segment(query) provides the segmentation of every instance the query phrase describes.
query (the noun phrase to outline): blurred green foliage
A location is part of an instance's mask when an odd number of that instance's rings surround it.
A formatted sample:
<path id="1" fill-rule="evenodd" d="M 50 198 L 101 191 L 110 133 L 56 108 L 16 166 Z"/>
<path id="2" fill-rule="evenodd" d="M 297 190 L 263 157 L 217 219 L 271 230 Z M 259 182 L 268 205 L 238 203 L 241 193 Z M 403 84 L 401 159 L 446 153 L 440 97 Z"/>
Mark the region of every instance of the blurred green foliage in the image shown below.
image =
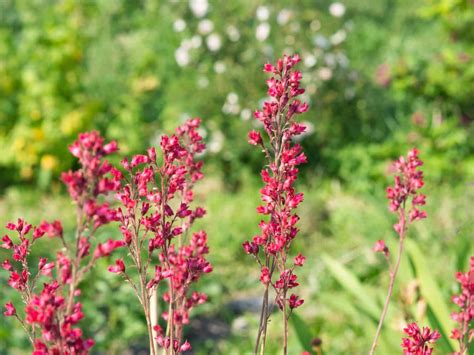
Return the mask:
<path id="1" fill-rule="evenodd" d="M 305 119 L 310 122 L 310 133 L 303 141 L 311 156 L 310 163 L 323 174 L 348 180 L 380 176 L 378 162 L 398 155 L 402 147 L 415 145 L 439 157 L 439 178 L 455 178 L 472 173 L 472 120 L 474 116 L 474 76 L 472 27 L 474 14 L 471 2 L 464 0 L 418 3 L 405 0 L 369 2 L 346 1 L 344 14 L 330 15 L 330 1 L 266 4 L 243 0 L 222 5 L 211 2 L 202 14 L 187 2 L 123 1 L 99 1 L 5 0 L 0 3 L 0 164 L 3 185 L 27 180 L 46 188 L 59 172 L 71 166 L 72 160 L 63 148 L 81 131 L 94 128 L 119 141 L 123 154 L 140 151 L 157 141 L 162 132 L 176 126 L 176 122 L 195 115 L 203 116 L 209 145 L 208 160 L 227 176 L 231 183 L 237 184 L 242 165 L 255 166 L 255 154 L 250 153 L 244 138 L 250 126 L 252 113 L 265 97 L 262 63 L 273 60 L 284 52 L 297 52 L 302 56 L 304 77 L 311 109 Z M 452 159 L 458 168 L 452 170 L 442 164 Z"/>
<path id="2" fill-rule="evenodd" d="M 256 269 L 241 250 L 241 242 L 256 233 L 259 217 L 253 212 L 258 203 L 260 155 L 246 143 L 246 132 L 255 125 L 252 114 L 265 98 L 265 77 L 261 66 L 285 53 L 299 53 L 310 111 L 303 116 L 309 128 L 301 142 L 310 160 L 302 174 L 305 202 L 301 210 L 301 237 L 295 249 L 305 249 L 308 259 L 301 284 L 306 307 L 294 323 L 295 337 L 291 337 L 290 348 L 293 352 L 308 349 L 307 337 L 320 337 L 326 354 L 366 353 L 375 329 L 373 310 L 381 307 L 387 276 L 383 265 L 369 249 L 381 237 L 395 244 L 383 192 L 388 180 L 388 162 L 417 145 L 425 164 L 429 218 L 411 233 L 416 244 L 402 262 L 402 270 L 380 349 L 389 354 L 399 347 L 401 323 L 410 318 L 445 330 L 447 321 L 433 310 L 433 304 L 445 302 L 444 308 L 452 310 L 449 300 L 455 290 L 454 271 L 465 268 L 468 255 L 473 253 L 474 107 L 474 6 L 470 0 L 410 0 L 280 1 L 212 1 L 4 0 L 0 2 L 0 188 L 4 195 L 0 202 L 1 224 L 22 215 L 34 224 L 45 218 L 61 218 L 69 232 L 74 226 L 72 205 L 60 193 L 59 173 L 75 164 L 66 148 L 82 130 L 97 129 L 119 143 L 123 156 L 142 151 L 189 116 L 202 116 L 208 149 L 206 153 L 206 181 L 199 185 L 199 197 L 209 212 L 201 224 L 209 233 L 214 274 L 202 280 L 201 288 L 210 295 L 210 302 L 192 315 L 212 323 L 221 321 L 228 335 L 199 338 L 199 331 L 189 330 L 197 354 L 219 353 L 239 354 L 251 348 L 258 319 L 249 313 L 237 314 L 228 310 L 229 301 L 256 295 Z M 95 334 L 97 351 L 113 353 L 143 349 L 145 331 L 139 308 L 129 301 L 129 290 L 105 271 L 107 260 L 94 269 L 93 282 L 83 285 L 85 295 L 95 295 L 85 306 L 87 332 Z M 0 322 L 0 355 L 3 349 L 23 349 L 27 345 L 18 328 L 13 331 L 9 322 Z M 279 320 L 276 316 L 269 330 L 277 345 Z M 0 304 L 14 295 L 9 288 L 3 291 Z M 55 193 L 53 198 L 38 192 L 38 188 Z M 37 255 L 52 249 L 45 242 Z M 441 346 L 446 353 L 450 346 L 446 339 Z M 269 353 L 278 351 L 269 344 Z"/>

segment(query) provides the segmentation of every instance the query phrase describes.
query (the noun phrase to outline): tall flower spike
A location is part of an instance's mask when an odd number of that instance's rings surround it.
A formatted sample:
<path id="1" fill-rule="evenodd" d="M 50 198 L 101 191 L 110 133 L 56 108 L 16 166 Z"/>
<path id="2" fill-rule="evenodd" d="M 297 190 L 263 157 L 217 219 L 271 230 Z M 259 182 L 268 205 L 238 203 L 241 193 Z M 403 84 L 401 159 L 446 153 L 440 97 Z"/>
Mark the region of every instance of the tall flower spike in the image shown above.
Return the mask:
<path id="1" fill-rule="evenodd" d="M 80 294 L 79 283 L 93 266 L 96 258 L 110 253 L 112 249 L 121 245 L 106 243 L 102 246 L 99 242 L 99 255 L 89 256 L 94 233 L 100 226 L 116 219 L 116 212 L 106 203 L 100 203 L 101 195 L 105 195 L 117 188 L 117 173 L 104 158 L 118 149 L 115 142 L 106 144 L 98 132 L 82 133 L 70 147 L 71 153 L 78 158 L 81 166 L 79 170 L 63 173 L 62 177 L 76 206 L 77 216 L 76 239 L 70 241 L 64 234 L 61 221 L 48 222 L 44 221 L 37 227 L 33 227 L 21 219 L 7 224 L 7 229 L 18 234 L 14 243 L 8 235 L 3 237 L 1 246 L 12 253 L 12 258 L 2 262 L 2 268 L 10 273 L 8 284 L 19 292 L 25 304 L 24 310 L 25 318 L 20 317 L 23 312 L 17 313 L 15 306 L 10 302 L 6 305 L 5 316 L 14 316 L 26 332 L 35 354 L 87 354 L 94 343 L 92 339 L 84 339 L 82 331 L 77 325 L 84 316 L 77 298 Z M 44 257 L 39 258 L 36 274 L 32 275 L 30 255 L 32 247 L 44 236 L 61 239 L 62 249 L 56 255 L 56 259 L 50 262 Z M 47 279 L 40 294 L 36 290 L 37 282 L 44 282 L 43 278 Z"/>
<path id="2" fill-rule="evenodd" d="M 263 104 L 263 109 L 255 112 L 255 118 L 262 123 L 266 137 L 259 132 L 253 130 L 248 133 L 248 142 L 262 149 L 267 160 L 261 175 L 265 185 L 261 190 L 262 205 L 257 208 L 258 213 L 269 217 L 260 223 L 260 234 L 242 244 L 245 252 L 255 257 L 260 267 L 260 279 L 264 287 L 264 293 L 261 311 L 260 325 L 255 346 L 255 353 L 260 350 L 264 352 L 266 339 L 267 325 L 271 312 L 269 305 L 269 287 L 275 290 L 275 302 L 282 311 L 284 324 L 283 335 L 283 350 L 287 353 L 288 327 L 288 320 L 292 310 L 303 304 L 303 300 L 293 294 L 288 298 L 288 291 L 298 285 L 296 281 L 295 266 L 302 266 L 305 258 L 300 254 L 294 260 L 294 264 L 290 264 L 288 253 L 292 242 L 299 232 L 296 224 L 299 218 L 294 211 L 303 200 L 303 194 L 296 192 L 294 184 L 298 176 L 298 166 L 307 161 L 300 145 L 294 143 L 293 138 L 305 131 L 305 127 L 294 120 L 296 116 L 308 110 L 308 105 L 296 98 L 305 91 L 299 86 L 303 75 L 293 67 L 301 60 L 297 54 L 279 59 L 275 65 L 269 64 L 264 65 L 264 71 L 273 74 L 267 82 L 270 100 Z M 275 277 L 275 271 L 280 277 Z"/>
<path id="3" fill-rule="evenodd" d="M 206 232 L 202 231 L 187 235 L 195 219 L 205 216 L 205 210 L 201 207 L 192 208 L 194 183 L 203 178 L 202 170 L 202 161 L 197 160 L 197 155 L 204 153 L 205 145 L 198 131 L 201 121 L 196 118 L 187 121 L 177 129 L 175 135 L 163 136 L 160 145 L 162 160 L 157 161 L 157 153 L 154 147 L 147 150 L 147 154 L 134 156 L 130 161 L 126 159 L 122 161 L 122 165 L 127 171 L 129 179 L 121 179 L 121 186 L 116 196 L 122 205 L 119 215 L 121 232 L 123 237 L 122 245 L 128 248 L 129 261 L 138 272 L 136 276 L 128 275 L 123 259 L 116 260 L 116 265 L 109 266 L 109 271 L 120 275 L 131 284 L 144 310 L 149 336 L 151 354 L 156 354 L 158 350 L 156 345 L 163 347 L 166 354 L 175 354 L 191 349 L 189 342 L 183 340 L 183 328 L 189 321 L 189 314 L 194 307 L 206 302 L 206 295 L 191 290 L 191 285 L 199 280 L 202 275 L 212 271 L 212 267 L 206 259 L 208 251 Z M 154 299 L 159 285 L 167 288 L 162 297 L 169 307 L 161 316 L 166 323 L 165 328 L 153 323 L 156 318 L 152 313 Z M 94 252 L 97 257 L 107 255 L 115 248 L 113 243 L 103 245 Z"/>
<path id="4" fill-rule="evenodd" d="M 460 285 L 461 289 L 459 294 L 452 297 L 452 301 L 459 307 L 459 311 L 452 313 L 451 317 L 458 325 L 452 332 L 451 337 L 459 342 L 459 352 L 455 354 L 463 355 L 467 353 L 471 342 L 474 338 L 474 260 L 474 256 L 471 256 L 470 261 L 470 267 L 468 271 L 464 273 L 460 272 L 456 273 L 456 278 Z"/>
<path id="5" fill-rule="evenodd" d="M 396 260 L 394 265 L 391 263 L 389 250 L 384 241 L 379 239 L 372 250 L 383 253 L 388 263 L 390 271 L 390 279 L 388 291 L 375 335 L 371 346 L 370 355 L 374 354 L 384 321 L 389 305 L 401 259 L 405 239 L 408 230 L 408 226 L 416 220 L 419 220 L 427 217 L 426 211 L 420 211 L 419 206 L 425 205 L 426 196 L 418 192 L 424 186 L 423 173 L 419 168 L 424 164 L 418 157 L 419 151 L 415 148 L 408 152 L 407 158 L 402 156 L 392 165 L 396 173 L 394 180 L 394 185 L 387 188 L 387 197 L 390 202 L 390 210 L 398 216 L 398 222 L 393 226 L 399 238 L 399 246 Z"/>

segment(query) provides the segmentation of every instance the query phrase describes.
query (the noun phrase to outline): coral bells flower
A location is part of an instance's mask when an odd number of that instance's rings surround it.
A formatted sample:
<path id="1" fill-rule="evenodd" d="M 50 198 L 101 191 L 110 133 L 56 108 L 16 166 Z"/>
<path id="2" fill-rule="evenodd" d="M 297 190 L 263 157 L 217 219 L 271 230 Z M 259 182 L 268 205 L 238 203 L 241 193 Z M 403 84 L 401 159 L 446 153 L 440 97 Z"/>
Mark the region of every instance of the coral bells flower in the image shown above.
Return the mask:
<path id="1" fill-rule="evenodd" d="M 387 188 L 387 197 L 390 202 L 390 210 L 398 215 L 398 222 L 393 226 L 399 237 L 399 244 L 398 253 L 394 265 L 392 265 L 389 256 L 389 250 L 384 240 L 378 240 L 373 249 L 374 251 L 383 253 L 388 263 L 390 271 L 390 279 L 388 292 L 384 303 L 384 307 L 381 314 L 371 348 L 370 355 L 374 354 L 384 321 L 390 302 L 403 251 L 403 245 L 408 229 L 409 224 L 418 219 L 426 218 L 426 212 L 418 210 L 418 206 L 425 205 L 425 196 L 418 192 L 424 186 L 423 177 L 423 172 L 418 168 L 424 164 L 419 158 L 417 149 L 412 149 L 406 157 L 400 157 L 393 165 L 394 170 L 396 171 L 395 182 L 393 186 Z"/>
<path id="2" fill-rule="evenodd" d="M 4 315 L 7 316 L 12 316 L 16 315 L 16 310 L 14 306 L 11 302 L 7 302 L 9 303 L 5 304 L 5 310 Z"/>
<path id="3" fill-rule="evenodd" d="M 393 167 L 398 174 L 395 178 L 395 185 L 387 188 L 387 197 L 390 201 L 390 209 L 394 212 L 403 211 L 408 208 L 407 204 L 411 199 L 411 205 L 409 215 L 409 221 L 410 223 L 416 220 L 426 218 L 426 212 L 419 210 L 418 206 L 425 205 L 425 196 L 417 191 L 424 186 L 423 177 L 423 172 L 417 169 L 424 164 L 418 157 L 418 150 L 415 148 L 408 153 L 407 158 L 401 157 L 394 163 Z M 401 232 L 401 225 L 397 223 L 394 227 L 398 234 Z"/>
<path id="4" fill-rule="evenodd" d="M 460 294 L 453 296 L 452 301 L 461 309 L 457 312 L 453 312 L 451 316 L 454 321 L 458 323 L 458 327 L 453 330 L 451 336 L 454 339 L 458 341 L 460 349 L 459 354 L 463 354 L 466 353 L 470 343 L 474 337 L 474 321 L 473 323 L 474 315 L 474 256 L 470 258 L 470 267 L 468 271 L 464 273 L 460 272 L 456 273 L 456 278 L 462 288 Z"/>
<path id="5" fill-rule="evenodd" d="M 10 251 L 12 257 L 2 262 L 2 269 L 9 271 L 8 285 L 18 291 L 25 305 L 24 310 L 24 320 L 17 313 L 15 307 L 11 302 L 6 305 L 5 316 L 14 316 L 20 322 L 32 345 L 34 354 L 87 354 L 94 343 L 92 339 L 83 339 L 82 331 L 77 325 L 84 316 L 81 305 L 76 298 L 80 296 L 79 285 L 98 257 L 109 255 L 114 249 L 123 245 L 123 241 L 109 241 L 98 246 L 93 256 L 89 256 L 95 231 L 102 225 L 117 219 L 117 212 L 109 207 L 108 203 L 102 203 L 100 199 L 120 186 L 121 173 L 110 165 L 103 157 L 118 150 L 115 141 L 104 145 L 104 139 L 96 132 L 80 134 L 78 140 L 70 146 L 70 152 L 78 158 L 81 165 L 80 170 L 63 173 L 62 177 L 76 206 L 78 224 L 74 239 L 70 241 L 64 233 L 61 222 L 57 220 L 50 222 L 43 221 L 39 226 L 35 227 L 21 219 L 7 224 L 7 229 L 18 234 L 14 241 L 7 235 L 2 237 L 2 247 Z M 45 257 L 40 257 L 38 262 L 29 261 L 32 247 L 44 236 L 61 239 L 61 251 L 57 251 L 55 260 L 48 261 Z M 45 279 L 50 280 L 45 283 L 42 291 L 37 293 L 37 283 Z M 38 264 L 37 270 L 31 270 L 30 265 Z M 43 238 L 43 242 L 49 243 L 48 239 Z"/>
<path id="6" fill-rule="evenodd" d="M 441 336 L 437 330 L 431 331 L 430 327 L 424 327 L 421 331 L 416 323 L 410 323 L 404 330 L 408 337 L 402 339 L 402 346 L 404 355 L 431 355 L 433 350 L 430 346 L 430 344 L 434 344 Z"/>
<path id="7" fill-rule="evenodd" d="M 268 301 L 268 289 L 269 285 L 275 288 L 276 296 L 275 301 L 283 311 L 284 321 L 284 353 L 286 353 L 288 313 L 288 307 L 293 308 L 302 304 L 295 296 L 288 298 L 287 293 L 289 288 L 294 287 L 296 277 L 286 263 L 288 251 L 298 232 L 296 225 L 299 218 L 294 211 L 303 200 L 303 194 L 295 191 L 294 184 L 298 175 L 298 166 L 307 161 L 300 145 L 293 142 L 294 138 L 305 131 L 305 127 L 294 120 L 296 116 L 308 110 L 308 105 L 300 101 L 297 97 L 305 91 L 299 86 L 303 75 L 293 67 L 300 61 L 299 55 L 285 56 L 274 65 L 268 63 L 264 67 L 264 71 L 272 74 L 271 78 L 267 81 L 268 95 L 272 98 L 263 104 L 263 109 L 255 112 L 254 117 L 262 123 L 266 137 L 262 137 L 261 132 L 251 131 L 248 135 L 248 143 L 262 147 L 267 161 L 261 173 L 262 179 L 265 185 L 261 190 L 261 197 L 263 204 L 257 208 L 257 213 L 268 216 L 268 220 L 260 222 L 260 234 L 254 237 L 252 241 L 243 242 L 243 247 L 246 253 L 254 256 L 262 267 L 260 279 L 266 288 L 262 310 L 262 323 L 260 327 L 256 348 L 258 348 L 262 333 L 266 333 L 266 323 L 270 314 L 265 306 Z M 304 257 L 299 254 L 291 268 L 304 265 Z M 274 270 L 280 273 L 280 280 L 271 283 Z"/>
<path id="8" fill-rule="evenodd" d="M 386 258 L 389 256 L 389 249 L 384 240 L 378 240 L 375 244 L 373 248 L 373 251 L 383 253 Z"/>
<path id="9" fill-rule="evenodd" d="M 122 259 L 117 259 L 114 266 L 109 266 L 108 271 L 114 273 L 123 273 L 125 270 L 125 265 Z"/>
<path id="10" fill-rule="evenodd" d="M 206 232 L 202 231 L 195 233 L 189 238 L 188 232 L 195 220 L 205 215 L 205 210 L 201 207 L 192 208 L 194 198 L 193 187 L 196 182 L 203 178 L 202 161 L 195 159 L 205 151 L 205 145 L 199 133 L 200 119 L 195 118 L 187 121 L 177 129 L 175 134 L 162 136 L 160 146 L 162 158 L 158 158 L 157 150 L 153 147 L 148 149 L 146 154 L 138 155 L 122 161 L 122 167 L 126 170 L 127 178 L 117 178 L 120 183 L 115 196 L 122 206 L 117 213 L 123 240 L 100 245 L 93 254 L 97 257 L 107 255 L 115 248 L 116 242 L 127 248 L 131 263 L 138 271 L 138 280 L 127 273 L 124 262 L 120 259 L 116 261 L 116 265 L 110 266 L 109 271 L 119 273 L 138 291 L 137 295 L 143 307 L 148 327 L 151 347 L 150 352 L 155 355 L 155 340 L 162 347 L 179 352 L 190 348 L 189 342 L 182 343 L 183 325 L 189 323 L 189 313 L 195 306 L 203 303 L 206 299 L 206 295 L 191 291 L 191 285 L 199 280 L 202 275 L 212 271 L 212 265 L 205 259 L 208 252 Z M 165 312 L 161 315 L 167 322 L 166 333 L 161 331 L 156 338 L 150 331 L 154 326 L 150 312 L 150 303 L 159 286 L 166 283 L 168 287 L 162 299 L 169 304 L 169 312 Z"/>

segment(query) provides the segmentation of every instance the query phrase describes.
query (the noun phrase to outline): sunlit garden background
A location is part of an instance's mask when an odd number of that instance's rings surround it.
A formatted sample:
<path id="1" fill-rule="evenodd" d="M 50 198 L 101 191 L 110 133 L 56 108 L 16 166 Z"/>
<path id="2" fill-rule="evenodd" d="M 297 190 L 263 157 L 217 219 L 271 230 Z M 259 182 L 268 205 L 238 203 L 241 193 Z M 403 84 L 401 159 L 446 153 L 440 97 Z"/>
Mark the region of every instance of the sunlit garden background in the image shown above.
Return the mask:
<path id="1" fill-rule="evenodd" d="M 438 0 L 250 1 L 214 1 L 0 0 L 0 225 L 21 216 L 35 224 L 46 218 L 62 220 L 67 231 L 74 227 L 74 209 L 59 178 L 60 172 L 73 167 L 74 161 L 67 148 L 80 132 L 95 129 L 119 143 L 121 156 L 142 152 L 189 117 L 201 116 L 207 149 L 204 157 L 206 178 L 196 186 L 198 200 L 209 212 L 198 224 L 208 232 L 213 273 L 200 280 L 200 288 L 209 295 L 209 302 L 193 311 L 187 333 L 195 354 L 240 354 L 252 351 L 261 295 L 258 270 L 240 244 L 257 233 L 260 219 L 255 210 L 259 203 L 261 155 L 247 144 L 247 132 L 256 126 L 252 114 L 265 100 L 266 86 L 262 65 L 287 53 L 298 53 L 302 59 L 303 84 L 310 109 L 301 118 L 309 128 L 301 141 L 309 161 L 302 171 L 298 187 L 306 196 L 299 209 L 301 234 L 292 250 L 304 252 L 308 259 L 301 273 L 301 293 L 306 302 L 295 313 L 290 330 L 290 354 L 301 353 L 317 337 L 325 354 L 367 354 L 389 280 L 384 261 L 370 250 L 378 238 L 395 246 L 394 217 L 389 211 L 384 189 L 390 182 L 389 163 L 416 145 L 425 164 L 428 218 L 413 226 L 380 347 L 380 354 L 400 353 L 401 329 L 410 319 L 440 329 L 439 354 L 451 351 L 448 331 L 452 325 L 449 314 L 455 309 L 449 298 L 457 289 L 453 273 L 467 268 L 469 256 L 474 254 L 474 2 L 467 0 Z M 146 351 L 147 337 L 141 309 L 130 288 L 105 269 L 112 261 L 103 259 L 94 269 L 92 280 L 83 286 L 86 331 L 96 339 L 94 353 L 133 354 Z M 12 318 L 0 321 L 0 354 L 24 354 L 29 342 Z M 0 305 L 17 296 L 6 284 L 7 273 L 1 273 Z M 37 253 L 48 254 L 54 241 L 43 240 Z M 278 338 L 279 318 L 270 323 L 270 337 Z M 102 230 L 104 239 L 117 231 L 116 227 Z M 277 353 L 270 340 L 268 353 Z M 1 249 L 0 261 L 8 255 Z"/>

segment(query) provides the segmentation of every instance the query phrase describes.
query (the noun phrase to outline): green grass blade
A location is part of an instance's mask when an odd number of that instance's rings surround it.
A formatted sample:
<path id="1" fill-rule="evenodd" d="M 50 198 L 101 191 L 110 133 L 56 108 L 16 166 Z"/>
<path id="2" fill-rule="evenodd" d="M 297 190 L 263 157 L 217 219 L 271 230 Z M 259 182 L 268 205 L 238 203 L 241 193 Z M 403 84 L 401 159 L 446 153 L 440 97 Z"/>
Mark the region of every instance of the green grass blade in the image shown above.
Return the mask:
<path id="1" fill-rule="evenodd" d="M 362 309 L 364 309 L 375 321 L 379 318 L 381 311 L 380 307 L 376 303 L 371 291 L 361 283 L 357 276 L 344 266 L 343 264 L 327 255 L 323 255 L 322 258 L 328 269 L 328 270 L 344 289 L 358 300 Z"/>
<path id="2" fill-rule="evenodd" d="M 413 240 L 407 239 L 405 242 L 408 253 L 411 261 L 414 266 L 417 277 L 420 287 L 420 292 L 430 307 L 437 322 L 441 327 L 440 331 L 444 334 L 443 339 L 449 343 L 452 352 L 456 347 L 456 343 L 449 336 L 454 325 L 450 317 L 450 313 L 447 304 L 443 298 L 442 293 L 440 289 L 429 270 L 427 262 L 424 255 L 423 255 L 418 246 Z"/>

